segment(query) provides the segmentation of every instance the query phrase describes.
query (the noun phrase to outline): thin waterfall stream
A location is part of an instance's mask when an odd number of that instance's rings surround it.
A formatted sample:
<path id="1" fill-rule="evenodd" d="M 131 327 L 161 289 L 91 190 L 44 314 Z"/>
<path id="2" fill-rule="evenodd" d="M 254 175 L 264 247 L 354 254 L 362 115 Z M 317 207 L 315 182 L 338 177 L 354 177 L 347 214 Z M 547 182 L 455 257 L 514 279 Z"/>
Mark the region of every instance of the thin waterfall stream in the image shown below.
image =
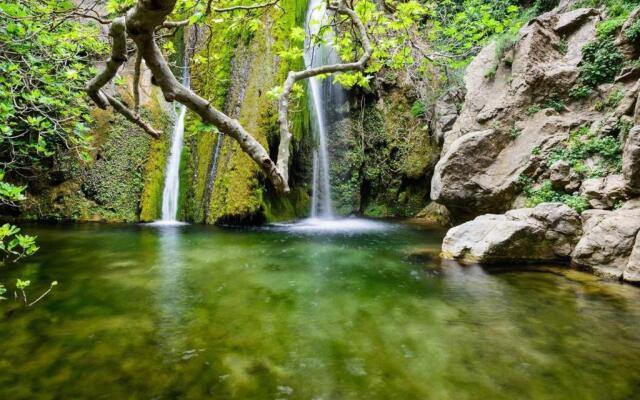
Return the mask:
<path id="1" fill-rule="evenodd" d="M 185 105 L 179 104 L 171 139 L 170 153 L 167 162 L 165 173 L 165 180 L 162 199 L 162 208 L 161 223 L 178 223 L 177 217 L 179 198 L 180 163 L 184 140 L 184 136 L 185 118 L 187 109 Z M 189 87 L 190 81 L 188 62 L 188 58 L 185 53 L 183 64 L 183 85 Z"/>
<path id="2" fill-rule="evenodd" d="M 334 122 L 337 109 L 344 103 L 346 96 L 344 90 L 339 84 L 335 84 L 332 78 L 320 79 L 313 77 L 309 79 L 308 89 L 310 110 L 312 119 L 311 124 L 312 133 L 317 141 L 317 148 L 313 151 L 312 193 L 310 218 L 294 224 L 280 224 L 285 230 L 312 233 L 373 231 L 388 230 L 391 226 L 383 222 L 357 218 L 343 218 L 336 215 L 333 209 L 330 176 L 330 158 L 328 142 L 330 122 Z M 339 63 L 341 61 L 333 48 L 329 45 L 315 44 L 308 39 L 305 43 L 304 61 L 307 68 Z M 308 38 L 317 36 L 321 26 L 325 26 L 330 23 L 324 0 L 310 0 L 306 17 L 305 28 Z M 328 43 L 332 42 L 333 33 L 329 30 L 324 33 L 324 42 Z"/>

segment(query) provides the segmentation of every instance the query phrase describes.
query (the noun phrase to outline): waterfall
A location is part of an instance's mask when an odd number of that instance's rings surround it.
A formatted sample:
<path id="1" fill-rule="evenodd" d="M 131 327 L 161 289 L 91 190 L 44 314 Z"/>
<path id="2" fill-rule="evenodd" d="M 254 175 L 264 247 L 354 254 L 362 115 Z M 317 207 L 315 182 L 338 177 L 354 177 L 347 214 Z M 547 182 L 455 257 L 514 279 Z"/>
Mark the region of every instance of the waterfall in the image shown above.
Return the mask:
<path id="1" fill-rule="evenodd" d="M 180 165 L 184 136 L 184 125 L 187 108 L 183 104 L 179 104 L 171 139 L 170 153 L 168 159 L 165 172 L 165 180 L 162 201 L 162 222 L 177 222 L 177 218 L 179 194 Z M 188 58 L 185 51 L 183 66 L 183 84 L 188 87 L 189 81 Z"/>
<path id="2" fill-rule="evenodd" d="M 333 85 L 331 78 L 322 80 L 313 77 L 309 79 L 310 105 L 312 117 L 312 130 L 318 142 L 318 146 L 313 155 L 313 173 L 311 218 L 330 219 L 334 218 L 332 206 L 329 164 L 329 158 L 327 142 L 327 122 L 328 117 L 325 106 L 335 106 L 343 97 L 342 89 L 337 85 Z M 315 67 L 339 62 L 339 58 L 330 47 L 322 45 L 313 45 L 308 38 L 305 45 L 304 59 L 306 68 Z M 327 14 L 324 0 L 310 0 L 306 18 L 305 29 L 309 38 L 318 34 L 320 26 L 326 21 Z M 326 32 L 325 38 L 329 43 L 331 40 L 331 32 Z"/>

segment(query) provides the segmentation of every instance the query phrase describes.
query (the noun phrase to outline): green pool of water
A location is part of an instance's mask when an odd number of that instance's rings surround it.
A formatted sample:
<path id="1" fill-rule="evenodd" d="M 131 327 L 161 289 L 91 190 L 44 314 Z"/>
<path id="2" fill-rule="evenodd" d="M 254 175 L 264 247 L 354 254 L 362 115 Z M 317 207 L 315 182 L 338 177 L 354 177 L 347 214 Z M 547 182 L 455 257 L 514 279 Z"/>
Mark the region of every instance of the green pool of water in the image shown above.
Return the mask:
<path id="1" fill-rule="evenodd" d="M 578 273 L 565 275 L 547 272 L 489 272 L 477 267 L 464 268 L 412 256 L 417 249 L 438 248 L 443 233 L 397 224 L 383 231 L 356 234 L 296 231 L 279 228 L 245 230 L 198 227 L 84 226 L 32 227 L 25 230 L 38 235 L 41 249 L 37 255 L 2 272 L 4 282 L 20 276 L 34 281 L 33 296 L 54 279 L 60 282 L 53 295 L 31 309 L 18 309 L 15 302 L 0 303 L 0 399 L 498 399 L 640 399 L 640 289 L 597 281 Z"/>

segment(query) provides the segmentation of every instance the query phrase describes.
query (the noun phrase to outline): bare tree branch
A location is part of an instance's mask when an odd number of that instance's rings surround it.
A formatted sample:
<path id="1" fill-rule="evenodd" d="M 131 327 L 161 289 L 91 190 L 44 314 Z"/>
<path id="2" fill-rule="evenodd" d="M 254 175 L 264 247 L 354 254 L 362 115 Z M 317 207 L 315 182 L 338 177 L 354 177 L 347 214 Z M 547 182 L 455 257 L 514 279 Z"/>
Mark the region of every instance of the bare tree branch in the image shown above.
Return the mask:
<path id="1" fill-rule="evenodd" d="M 124 104 L 117 99 L 107 94 L 103 94 L 109 103 L 115 110 L 121 114 L 131 122 L 137 125 L 143 129 L 147 133 L 156 139 L 160 139 L 162 133 L 156 130 L 146 122 L 141 119 L 139 115 L 135 113 Z"/>
<path id="2" fill-rule="evenodd" d="M 134 71 L 133 89 L 134 93 L 134 114 L 139 116 L 140 98 L 140 85 L 141 67 L 142 55 L 137 51 L 136 56 Z"/>
<path id="3" fill-rule="evenodd" d="M 328 9 L 332 10 L 339 14 L 348 16 L 356 26 L 364 50 L 363 54 L 357 62 L 327 65 L 295 72 L 290 71 L 284 84 L 281 96 L 279 101 L 280 144 L 278 154 L 278 168 L 283 174 L 284 179 L 288 179 L 288 166 L 290 154 L 289 145 L 292 137 L 289 127 L 288 113 L 290 97 L 291 93 L 296 82 L 316 76 L 325 74 L 329 74 L 338 72 L 359 71 L 364 70 L 366 64 L 369 60 L 373 52 L 365 26 L 356 13 L 346 5 L 345 0 L 339 0 L 339 3 L 329 4 Z"/>
<path id="4" fill-rule="evenodd" d="M 101 90 L 104 86 L 116 76 L 117 72 L 123 63 L 127 61 L 126 32 L 125 17 L 118 17 L 110 24 L 109 35 L 113 40 L 111 57 L 107 62 L 104 70 L 99 74 L 87 83 L 85 90 L 95 103 L 102 109 L 106 109 L 109 103 Z"/>

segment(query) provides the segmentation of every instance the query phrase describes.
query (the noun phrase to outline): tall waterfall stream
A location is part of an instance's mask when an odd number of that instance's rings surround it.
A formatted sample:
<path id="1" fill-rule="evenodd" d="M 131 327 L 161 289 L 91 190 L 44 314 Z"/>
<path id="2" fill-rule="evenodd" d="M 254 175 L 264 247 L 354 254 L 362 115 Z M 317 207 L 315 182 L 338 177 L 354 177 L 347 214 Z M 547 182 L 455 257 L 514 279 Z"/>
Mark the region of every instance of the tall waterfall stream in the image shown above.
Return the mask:
<path id="1" fill-rule="evenodd" d="M 342 90 L 338 85 L 334 85 L 330 79 L 322 80 L 313 77 L 309 79 L 310 108 L 312 112 L 312 130 L 318 142 L 318 146 L 313 155 L 313 169 L 312 192 L 311 217 L 322 219 L 333 219 L 334 215 L 332 206 L 328 149 L 327 138 L 327 114 L 326 105 L 335 105 L 334 99 L 342 97 Z M 339 62 L 337 55 L 330 47 L 322 45 L 313 45 L 308 39 L 305 45 L 304 61 L 307 68 L 320 66 Z M 322 24 L 327 16 L 325 5 L 322 0 L 310 0 L 305 25 L 305 29 L 308 33 L 307 37 L 312 37 L 317 35 Z M 330 39 L 328 32 L 325 39 Z M 325 104 L 328 99 L 330 104 Z"/>
<path id="2" fill-rule="evenodd" d="M 172 134 L 170 152 L 167 162 L 165 173 L 165 180 L 162 199 L 162 209 L 161 222 L 166 223 L 174 223 L 178 222 L 177 218 L 179 198 L 180 164 L 184 138 L 185 118 L 187 109 L 185 105 L 180 104 L 177 109 L 175 122 Z M 183 84 L 188 87 L 190 83 L 190 80 L 187 56 L 185 54 L 183 68 Z"/>

